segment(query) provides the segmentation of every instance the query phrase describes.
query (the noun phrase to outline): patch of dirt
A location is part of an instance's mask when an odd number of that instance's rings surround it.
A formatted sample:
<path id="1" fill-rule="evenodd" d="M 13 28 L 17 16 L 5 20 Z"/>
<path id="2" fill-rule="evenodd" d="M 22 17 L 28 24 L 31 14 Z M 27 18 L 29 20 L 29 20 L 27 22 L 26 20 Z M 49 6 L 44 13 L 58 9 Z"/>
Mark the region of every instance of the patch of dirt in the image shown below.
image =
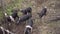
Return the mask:
<path id="1" fill-rule="evenodd" d="M 60 7 L 59 9 L 60 5 L 60 0 L 24 0 L 21 4 L 22 7 L 19 9 L 22 9 L 30 6 L 31 8 L 32 6 L 32 13 L 33 17 L 32 17 L 34 20 L 33 30 L 32 34 L 60 34 L 60 28 L 59 30 L 60 26 L 60 21 L 50 21 L 50 19 L 54 19 L 52 17 L 60 16 L 59 13 L 60 15 Z M 17 34 L 23 34 L 24 32 L 25 25 L 21 24 L 23 25 L 12 25 L 11 30 L 12 31 L 16 33 Z M 44 16 L 41 20 L 37 14 L 37 13 L 41 11 L 44 6 L 47 6 L 47 14 L 48 15 Z"/>

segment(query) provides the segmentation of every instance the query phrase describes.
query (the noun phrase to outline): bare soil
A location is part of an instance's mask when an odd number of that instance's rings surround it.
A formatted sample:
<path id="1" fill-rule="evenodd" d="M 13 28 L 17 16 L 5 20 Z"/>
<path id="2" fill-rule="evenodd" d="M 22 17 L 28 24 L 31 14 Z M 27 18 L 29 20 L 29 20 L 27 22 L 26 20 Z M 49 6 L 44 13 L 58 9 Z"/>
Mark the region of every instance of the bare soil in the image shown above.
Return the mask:
<path id="1" fill-rule="evenodd" d="M 31 18 L 35 19 L 32 21 L 34 21 L 33 30 L 32 34 L 60 34 L 60 20 L 56 21 L 49 21 L 52 19 L 57 18 L 55 17 L 60 16 L 59 13 L 60 15 L 60 0 L 24 0 L 23 2 L 22 0 L 21 6 L 23 6 L 19 9 L 22 9 L 30 6 L 31 8 L 32 6 L 32 13 L 33 17 Z M 17 34 L 24 34 L 24 32 L 25 24 L 17 25 L 16 25 L 12 23 L 13 24 L 9 27 L 11 31 Z M 41 11 L 44 6 L 48 7 L 47 8 L 47 14 L 48 15 L 44 16 L 41 20 L 37 14 L 37 13 Z M 5 27 L 7 27 L 6 25 Z M 3 25 L 4 27 L 4 24 Z"/>

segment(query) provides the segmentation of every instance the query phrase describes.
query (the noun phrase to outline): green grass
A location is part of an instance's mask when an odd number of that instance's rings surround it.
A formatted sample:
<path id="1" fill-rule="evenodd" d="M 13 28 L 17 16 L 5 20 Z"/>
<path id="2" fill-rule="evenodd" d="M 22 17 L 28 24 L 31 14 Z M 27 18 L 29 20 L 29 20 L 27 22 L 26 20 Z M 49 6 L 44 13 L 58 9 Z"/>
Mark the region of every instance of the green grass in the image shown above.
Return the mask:
<path id="1" fill-rule="evenodd" d="M 15 0 L 13 3 L 9 4 L 6 8 L 7 13 L 10 15 L 11 15 L 11 10 L 14 8 L 21 8 L 21 2 L 24 0 Z"/>
<path id="2" fill-rule="evenodd" d="M 9 4 L 7 4 L 6 9 L 6 13 L 7 11 L 8 15 L 11 15 L 12 12 L 11 12 L 14 7 L 19 8 L 21 8 L 21 2 L 24 0 L 14 0 L 14 2 Z M 4 17 L 3 16 L 2 9 L 0 9 L 0 18 Z M 20 13 L 19 12 L 19 14 L 20 14 Z"/>
<path id="3" fill-rule="evenodd" d="M 0 11 L 0 20 L 3 16 L 2 11 Z"/>
<path id="4" fill-rule="evenodd" d="M 7 11 L 8 15 L 11 15 L 12 12 L 10 12 L 14 9 L 12 8 L 22 8 L 24 6 L 21 6 L 21 3 L 26 0 L 14 0 L 14 2 L 12 2 L 8 4 L 7 3 L 6 9 L 6 13 Z M 1 9 L 0 12 L 0 17 L 4 16 L 3 15 Z M 26 5 L 31 7 L 32 5 L 32 3 L 29 3 Z M 19 15 L 23 14 L 19 12 L 18 15 Z"/>

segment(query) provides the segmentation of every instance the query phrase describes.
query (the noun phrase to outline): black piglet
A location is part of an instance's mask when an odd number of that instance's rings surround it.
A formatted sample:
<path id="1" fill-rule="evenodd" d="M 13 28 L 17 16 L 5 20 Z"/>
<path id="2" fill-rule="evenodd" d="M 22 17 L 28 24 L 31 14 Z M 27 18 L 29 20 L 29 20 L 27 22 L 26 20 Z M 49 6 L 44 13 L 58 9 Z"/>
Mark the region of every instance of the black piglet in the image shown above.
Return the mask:
<path id="1" fill-rule="evenodd" d="M 29 19 L 24 31 L 24 34 L 31 34 L 32 33 L 33 21 L 32 19 Z"/>
<path id="2" fill-rule="evenodd" d="M 27 8 L 20 11 L 25 15 L 28 13 L 31 13 L 32 12 L 32 8 L 30 7 Z"/>
<path id="3" fill-rule="evenodd" d="M 46 16 L 47 8 L 43 8 L 41 12 L 39 13 L 38 14 L 41 19 L 45 14 Z"/>
<path id="4" fill-rule="evenodd" d="M 17 22 L 17 24 L 18 24 L 27 20 L 31 18 L 33 16 L 30 14 L 26 14 L 28 15 L 21 16 Z"/>

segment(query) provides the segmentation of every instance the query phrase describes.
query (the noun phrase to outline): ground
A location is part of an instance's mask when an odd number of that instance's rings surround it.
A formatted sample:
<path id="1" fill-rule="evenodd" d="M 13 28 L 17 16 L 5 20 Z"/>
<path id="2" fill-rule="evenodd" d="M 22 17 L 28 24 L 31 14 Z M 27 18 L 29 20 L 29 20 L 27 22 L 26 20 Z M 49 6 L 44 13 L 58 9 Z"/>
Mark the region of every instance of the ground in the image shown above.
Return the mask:
<path id="1" fill-rule="evenodd" d="M 55 21 L 51 21 L 51 20 L 57 18 L 55 17 L 60 16 L 59 13 L 60 15 L 60 0 L 23 0 L 22 2 L 21 0 L 19 7 L 20 5 L 20 9 L 23 9 L 30 6 L 31 8 L 32 6 L 32 18 L 34 22 L 33 26 L 33 30 L 32 34 L 60 34 L 60 20 Z M 17 34 L 23 34 L 24 32 L 25 24 L 17 25 L 16 25 L 12 23 L 12 25 L 10 27 L 5 24 L 5 27 L 4 24 L 2 26 L 6 28 L 7 27 L 9 27 L 11 31 Z M 40 17 L 36 14 L 41 11 L 44 6 L 48 7 L 47 8 L 47 12 L 46 17 L 45 15 L 42 19 L 38 18 Z"/>

